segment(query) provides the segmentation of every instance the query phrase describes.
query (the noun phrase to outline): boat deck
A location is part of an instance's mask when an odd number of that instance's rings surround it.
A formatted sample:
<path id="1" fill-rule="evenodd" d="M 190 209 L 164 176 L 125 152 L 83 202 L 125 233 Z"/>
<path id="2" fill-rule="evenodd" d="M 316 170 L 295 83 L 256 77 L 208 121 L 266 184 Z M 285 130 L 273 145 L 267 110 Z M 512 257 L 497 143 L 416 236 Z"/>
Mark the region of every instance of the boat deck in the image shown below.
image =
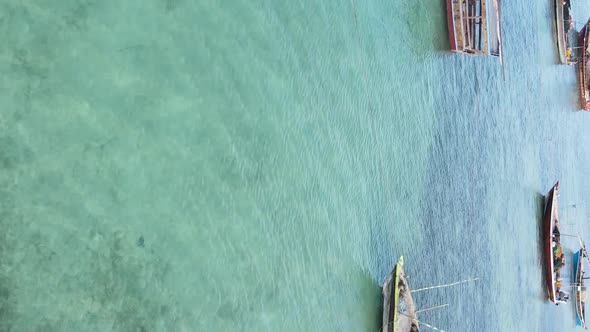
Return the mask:
<path id="1" fill-rule="evenodd" d="M 457 52 L 472 54 L 488 54 L 501 57 L 501 0 L 446 0 L 447 6 L 447 17 L 451 50 Z"/>
<path id="2" fill-rule="evenodd" d="M 486 7 L 487 0 L 481 0 L 481 2 L 473 1 L 463 2 L 459 0 L 452 0 L 452 7 L 454 22 L 456 42 L 458 50 L 474 53 L 488 53 L 488 30 L 486 22 L 487 11 L 481 9 Z"/>

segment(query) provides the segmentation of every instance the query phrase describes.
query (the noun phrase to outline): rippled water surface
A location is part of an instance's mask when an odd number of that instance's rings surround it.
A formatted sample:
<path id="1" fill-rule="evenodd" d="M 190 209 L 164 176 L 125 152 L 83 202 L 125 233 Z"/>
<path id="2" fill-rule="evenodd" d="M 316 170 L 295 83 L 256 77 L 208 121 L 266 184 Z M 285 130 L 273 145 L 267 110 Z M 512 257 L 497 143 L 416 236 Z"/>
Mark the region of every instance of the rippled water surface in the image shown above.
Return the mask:
<path id="1" fill-rule="evenodd" d="M 503 1 L 505 80 L 497 59 L 449 54 L 444 0 L 434 1 L 268 1 L 155 0 L 145 1 L 0 0 L 0 226 L 0 331 L 379 331 L 382 282 L 398 257 L 404 254 L 410 285 L 419 288 L 479 276 L 480 282 L 415 294 L 418 308 L 447 303 L 449 308 L 421 313 L 420 319 L 447 331 L 574 331 L 573 304 L 556 307 L 545 301 L 539 239 L 543 196 L 556 180 L 561 180 L 561 216 L 568 219 L 567 232 L 590 235 L 587 219 L 590 115 L 577 112 L 575 67 L 558 66 L 552 22 L 553 9 L 551 1 Z M 574 3 L 575 20 L 585 22 L 590 5 Z M 577 248 L 574 240 L 565 243 L 569 258 Z"/>

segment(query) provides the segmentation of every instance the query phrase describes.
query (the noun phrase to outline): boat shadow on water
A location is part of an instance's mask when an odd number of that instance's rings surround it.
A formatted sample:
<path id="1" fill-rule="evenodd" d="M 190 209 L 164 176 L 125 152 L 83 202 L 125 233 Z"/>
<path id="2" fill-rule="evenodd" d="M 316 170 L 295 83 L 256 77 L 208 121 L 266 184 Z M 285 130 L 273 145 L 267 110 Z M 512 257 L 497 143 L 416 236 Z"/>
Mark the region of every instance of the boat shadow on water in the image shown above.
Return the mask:
<path id="1" fill-rule="evenodd" d="M 369 271 L 359 268 L 356 272 L 356 278 L 358 282 L 359 292 L 363 299 L 362 301 L 367 309 L 364 313 L 363 321 L 363 330 L 368 331 L 380 331 L 382 323 L 383 304 L 382 283 L 376 280 Z"/>
<path id="2" fill-rule="evenodd" d="M 410 37 L 407 41 L 409 44 L 409 51 L 413 53 L 418 60 L 424 60 L 434 56 L 434 53 L 443 52 L 447 53 L 450 49 L 450 43 L 448 35 L 448 26 L 446 16 L 446 0 L 441 0 L 436 6 L 427 1 L 412 1 L 403 6 L 403 16 L 405 20 L 405 24 Z M 423 20 L 426 12 L 429 18 L 428 20 Z"/>

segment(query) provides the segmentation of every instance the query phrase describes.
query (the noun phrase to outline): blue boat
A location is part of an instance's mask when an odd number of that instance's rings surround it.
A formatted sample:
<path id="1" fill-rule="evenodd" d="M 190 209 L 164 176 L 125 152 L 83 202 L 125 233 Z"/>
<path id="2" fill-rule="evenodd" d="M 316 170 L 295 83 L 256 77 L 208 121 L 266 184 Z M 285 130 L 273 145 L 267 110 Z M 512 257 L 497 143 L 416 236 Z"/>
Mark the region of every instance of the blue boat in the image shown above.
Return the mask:
<path id="1" fill-rule="evenodd" d="M 576 325 L 586 328 L 585 317 L 585 305 L 587 293 L 586 292 L 586 287 L 583 286 L 584 278 L 583 264 L 583 260 L 586 256 L 586 252 L 584 247 L 574 254 L 573 258 L 574 274 L 575 282 L 574 280 L 576 298 L 575 301 Z"/>

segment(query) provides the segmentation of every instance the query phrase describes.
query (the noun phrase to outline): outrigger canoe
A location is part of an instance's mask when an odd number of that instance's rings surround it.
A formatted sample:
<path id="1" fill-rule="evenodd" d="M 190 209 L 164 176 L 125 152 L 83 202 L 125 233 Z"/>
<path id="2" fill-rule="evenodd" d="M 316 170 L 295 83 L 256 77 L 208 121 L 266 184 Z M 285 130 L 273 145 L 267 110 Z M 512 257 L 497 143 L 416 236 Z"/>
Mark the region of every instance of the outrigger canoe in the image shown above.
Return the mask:
<path id="1" fill-rule="evenodd" d="M 382 331 L 393 332 L 419 332 L 418 322 L 415 311 L 415 307 L 403 268 L 404 260 L 402 255 L 392 271 L 386 279 L 383 286 L 384 305 L 383 318 L 383 324 Z"/>
<path id="2" fill-rule="evenodd" d="M 586 291 L 586 287 L 583 286 L 584 279 L 583 262 L 583 258 L 586 257 L 586 252 L 583 248 L 574 254 L 573 261 L 574 268 L 575 286 L 575 290 L 576 298 L 575 302 L 576 322 L 577 325 L 586 328 L 585 317 L 585 304 L 587 295 Z"/>
<path id="3" fill-rule="evenodd" d="M 571 57 L 568 53 L 568 36 L 570 31 L 573 27 L 573 25 L 570 12 L 571 12 L 571 0 L 555 0 L 555 15 L 556 33 L 557 45 L 559 56 L 560 62 L 563 64 L 575 64 L 571 61 Z"/>
<path id="4" fill-rule="evenodd" d="M 557 200 L 557 193 L 559 184 L 559 180 L 553 186 L 546 197 L 546 200 L 543 223 L 543 239 L 545 270 L 545 276 L 549 300 L 557 305 L 561 303 L 566 303 L 567 301 L 559 297 L 559 286 L 561 282 L 559 278 L 559 266 L 556 270 L 555 261 L 558 258 L 555 251 L 561 248 L 560 241 L 560 237 L 557 211 L 558 207 Z"/>

